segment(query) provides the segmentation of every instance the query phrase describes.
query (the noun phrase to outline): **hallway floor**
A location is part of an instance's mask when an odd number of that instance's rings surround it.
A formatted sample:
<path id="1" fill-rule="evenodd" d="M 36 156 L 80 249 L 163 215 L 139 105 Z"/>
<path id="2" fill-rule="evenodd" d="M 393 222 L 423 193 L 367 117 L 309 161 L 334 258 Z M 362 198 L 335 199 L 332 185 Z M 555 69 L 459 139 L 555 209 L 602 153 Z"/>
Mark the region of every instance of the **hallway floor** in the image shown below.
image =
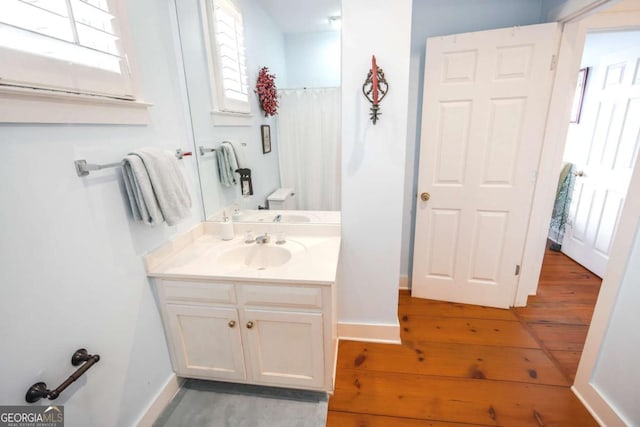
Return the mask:
<path id="1" fill-rule="evenodd" d="M 527 327 L 558 364 L 564 373 L 573 381 L 575 376 L 602 281 L 603 280 L 562 253 L 546 250 L 537 296 L 529 297 L 527 307 L 513 309 L 515 314 Z"/>
<path id="2" fill-rule="evenodd" d="M 529 307 L 522 309 L 505 310 L 411 298 L 407 292 L 401 292 L 399 303 L 402 345 L 394 345 L 348 341 L 340 341 L 335 394 L 329 400 L 328 426 L 395 426 L 469 427 L 478 426 L 585 427 L 598 425 L 570 390 L 599 288 L 599 279 L 562 254 L 546 251 L 540 283 L 539 295 L 529 299 Z"/>

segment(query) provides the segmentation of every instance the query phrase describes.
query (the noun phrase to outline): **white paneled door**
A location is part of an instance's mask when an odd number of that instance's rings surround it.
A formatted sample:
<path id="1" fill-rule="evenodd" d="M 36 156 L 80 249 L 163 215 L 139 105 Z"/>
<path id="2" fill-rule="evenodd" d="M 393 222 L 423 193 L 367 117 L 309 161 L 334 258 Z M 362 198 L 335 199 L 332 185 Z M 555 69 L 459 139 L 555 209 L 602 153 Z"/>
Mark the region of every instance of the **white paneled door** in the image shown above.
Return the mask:
<path id="1" fill-rule="evenodd" d="M 565 237 L 562 244 L 562 251 L 582 265 L 602 277 L 606 268 L 613 239 L 638 153 L 640 141 L 640 46 L 623 52 L 605 56 L 600 62 L 596 72 L 589 84 L 589 96 L 586 100 L 581 122 L 586 128 L 582 138 L 584 145 L 580 159 L 576 159 L 577 174 Z"/>
<path id="2" fill-rule="evenodd" d="M 505 308 L 512 306 L 518 281 L 519 266 L 522 258 L 547 113 L 559 36 L 558 24 L 553 23 L 429 38 L 427 42 L 418 192 L 412 284 L 412 296 Z"/>

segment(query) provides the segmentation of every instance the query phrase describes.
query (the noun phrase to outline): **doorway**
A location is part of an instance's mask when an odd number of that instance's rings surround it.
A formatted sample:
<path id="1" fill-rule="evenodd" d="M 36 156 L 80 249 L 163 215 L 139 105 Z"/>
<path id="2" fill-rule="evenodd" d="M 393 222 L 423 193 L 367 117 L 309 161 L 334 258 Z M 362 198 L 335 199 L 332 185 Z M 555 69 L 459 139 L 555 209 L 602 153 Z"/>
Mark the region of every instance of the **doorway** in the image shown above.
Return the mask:
<path id="1" fill-rule="evenodd" d="M 557 189 L 547 248 L 543 262 L 537 295 L 528 298 L 527 307 L 515 309 L 566 374 L 573 380 L 580 360 L 614 237 L 616 233 L 622 207 L 627 196 L 629 182 L 638 154 L 640 118 L 638 95 L 634 93 L 635 69 L 640 53 L 640 31 L 622 31 L 593 32 L 586 35 L 580 70 L 583 81 L 579 77 L 563 158 L 563 163 Z"/>
<path id="2" fill-rule="evenodd" d="M 607 348 L 605 338 L 609 336 L 609 319 L 617 313 L 614 308 L 628 270 L 634 268 L 634 259 L 629 258 L 633 247 L 640 216 L 640 201 L 633 197 L 627 197 L 616 224 L 618 231 L 611 244 L 608 265 L 603 276 L 603 280 L 572 389 L 590 411 L 603 425 L 620 426 L 626 425 L 615 408 L 616 403 L 604 397 L 599 387 L 591 380 L 597 371 L 598 359 L 601 350 Z M 543 153 L 543 166 L 539 174 L 548 178 L 556 176 L 552 191 L 555 193 L 557 180 L 557 170 L 562 157 L 563 143 L 558 144 L 554 141 L 565 140 L 568 125 L 565 120 L 568 115 L 586 35 L 590 31 L 608 31 L 636 29 L 640 28 L 640 11 L 637 3 L 624 1 L 614 5 L 603 13 L 567 22 L 564 27 L 554 89 L 545 139 L 545 145 L 549 150 Z M 640 194 L 640 170 L 636 167 L 630 177 L 628 194 Z M 533 209 L 532 222 L 545 219 L 543 211 L 551 210 L 543 199 L 537 199 L 539 209 Z M 533 233 L 532 246 L 541 245 L 540 236 Z M 521 305 L 526 298 L 526 294 L 520 294 L 518 301 Z M 546 196 L 549 203 L 552 199 L 551 190 Z M 533 230 L 540 230 L 540 224 L 534 224 Z M 532 293 L 532 289 L 521 288 L 523 292 Z M 619 375 L 618 380 L 623 383 L 627 380 Z M 542 225 L 542 229 L 547 230 L 548 224 Z M 538 276 L 539 272 L 532 271 L 533 275 Z"/>

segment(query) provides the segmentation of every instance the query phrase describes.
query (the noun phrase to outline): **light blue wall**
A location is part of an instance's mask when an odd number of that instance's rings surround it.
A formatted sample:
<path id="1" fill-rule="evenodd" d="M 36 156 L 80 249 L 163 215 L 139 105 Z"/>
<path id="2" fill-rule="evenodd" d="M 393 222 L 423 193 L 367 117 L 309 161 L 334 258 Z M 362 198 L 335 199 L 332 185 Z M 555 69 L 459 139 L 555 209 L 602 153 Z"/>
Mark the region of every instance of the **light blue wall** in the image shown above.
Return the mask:
<path id="1" fill-rule="evenodd" d="M 542 0 L 541 5 L 541 18 L 543 21 L 546 20 L 550 13 L 557 10 L 562 6 L 568 2 L 568 0 Z"/>
<path id="2" fill-rule="evenodd" d="M 239 201 L 243 207 L 256 209 L 259 204 L 264 206 L 266 197 L 279 186 L 280 181 L 278 164 L 277 135 L 277 122 L 273 117 L 265 118 L 258 105 L 257 98 L 253 92 L 259 69 L 266 65 L 276 76 L 276 85 L 280 87 L 286 85 L 286 73 L 283 35 L 257 0 L 244 0 L 239 3 L 243 14 L 245 33 L 245 43 L 252 118 L 249 126 L 213 126 L 211 113 L 213 109 L 211 97 L 211 89 L 198 0 L 177 0 L 178 17 L 180 24 L 180 33 L 189 97 L 189 101 L 196 146 L 217 147 L 225 140 L 233 140 L 246 143 L 246 153 L 252 173 L 254 196 L 248 199 L 242 199 L 239 186 L 228 188 L 223 187 L 219 184 L 215 155 L 208 154 L 199 159 L 205 207 L 207 217 L 235 201 Z M 260 127 L 263 123 L 271 126 L 272 153 L 262 154 Z"/>
<path id="3" fill-rule="evenodd" d="M 72 161 L 83 158 L 95 163 L 115 162 L 133 149 L 144 146 L 192 149 L 183 96 L 181 69 L 177 66 L 171 0 L 138 0 L 126 2 L 144 99 L 154 105 L 150 109 L 151 123 L 147 126 L 49 125 L 0 125 L 0 179 L 0 201 L 0 343 L 0 404 L 23 404 L 27 388 L 36 381 L 44 381 L 52 388 L 57 386 L 76 369 L 69 363 L 72 352 L 82 347 L 101 356 L 101 361 L 81 379 L 68 388 L 55 402 L 65 406 L 66 426 L 132 426 L 172 374 L 161 321 L 143 265 L 142 255 L 202 220 L 197 170 L 194 157 L 182 161 L 193 203 L 192 217 L 174 228 L 164 225 L 152 228 L 132 222 L 119 169 L 98 171 L 83 179 L 76 176 Z"/>
<path id="4" fill-rule="evenodd" d="M 401 275 L 410 275 L 412 267 L 412 255 L 413 249 L 418 170 L 419 149 L 422 108 L 423 82 L 426 41 L 427 37 L 508 27 L 516 25 L 525 25 L 541 23 L 541 0 L 415 0 L 413 6 L 411 49 L 411 63 L 408 132 L 403 224 Z"/>
<path id="5" fill-rule="evenodd" d="M 340 32 L 333 31 L 331 32 L 321 32 L 285 34 L 285 46 L 287 70 L 287 88 L 316 87 L 335 87 L 340 86 Z"/>
<path id="6" fill-rule="evenodd" d="M 636 233 L 635 241 L 612 313 L 592 379 L 592 384 L 605 398 L 628 425 L 640 425 L 640 395 L 639 391 L 640 377 L 640 369 L 638 369 L 638 349 L 640 349 L 640 335 L 637 331 L 637 327 L 640 323 L 640 311 L 637 306 L 640 299 L 640 256 L 640 227 Z"/>

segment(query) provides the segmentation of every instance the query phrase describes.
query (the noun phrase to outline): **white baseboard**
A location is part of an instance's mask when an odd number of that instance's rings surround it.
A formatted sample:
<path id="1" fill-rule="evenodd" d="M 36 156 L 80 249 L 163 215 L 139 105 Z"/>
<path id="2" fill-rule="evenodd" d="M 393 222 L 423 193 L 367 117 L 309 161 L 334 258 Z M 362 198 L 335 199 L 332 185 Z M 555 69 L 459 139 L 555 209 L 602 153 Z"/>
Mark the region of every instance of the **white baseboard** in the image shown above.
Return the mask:
<path id="1" fill-rule="evenodd" d="M 399 289 L 402 290 L 410 290 L 410 284 L 408 275 L 401 275 L 399 278 Z"/>
<path id="2" fill-rule="evenodd" d="M 600 426 L 606 426 L 606 425 L 595 410 L 574 385 L 570 388 L 576 396 L 591 415 Z"/>
<path id="3" fill-rule="evenodd" d="M 605 427 L 626 427 L 632 425 L 632 421 L 625 419 L 621 414 L 616 411 L 615 406 L 612 405 L 605 396 L 601 394 L 594 385 L 590 383 L 582 387 L 578 384 L 574 384 L 571 388 L 574 394 L 581 402 L 599 425 Z"/>
<path id="4" fill-rule="evenodd" d="M 374 342 L 392 344 L 400 344 L 400 327 L 399 323 L 393 324 L 364 324 L 356 323 L 338 322 L 338 336 L 340 340 L 350 340 L 357 341 Z"/>
<path id="5" fill-rule="evenodd" d="M 179 390 L 183 383 L 184 379 L 177 377 L 174 372 L 169 378 L 165 384 L 155 397 L 151 403 L 136 424 L 139 427 L 151 427 Z"/>

